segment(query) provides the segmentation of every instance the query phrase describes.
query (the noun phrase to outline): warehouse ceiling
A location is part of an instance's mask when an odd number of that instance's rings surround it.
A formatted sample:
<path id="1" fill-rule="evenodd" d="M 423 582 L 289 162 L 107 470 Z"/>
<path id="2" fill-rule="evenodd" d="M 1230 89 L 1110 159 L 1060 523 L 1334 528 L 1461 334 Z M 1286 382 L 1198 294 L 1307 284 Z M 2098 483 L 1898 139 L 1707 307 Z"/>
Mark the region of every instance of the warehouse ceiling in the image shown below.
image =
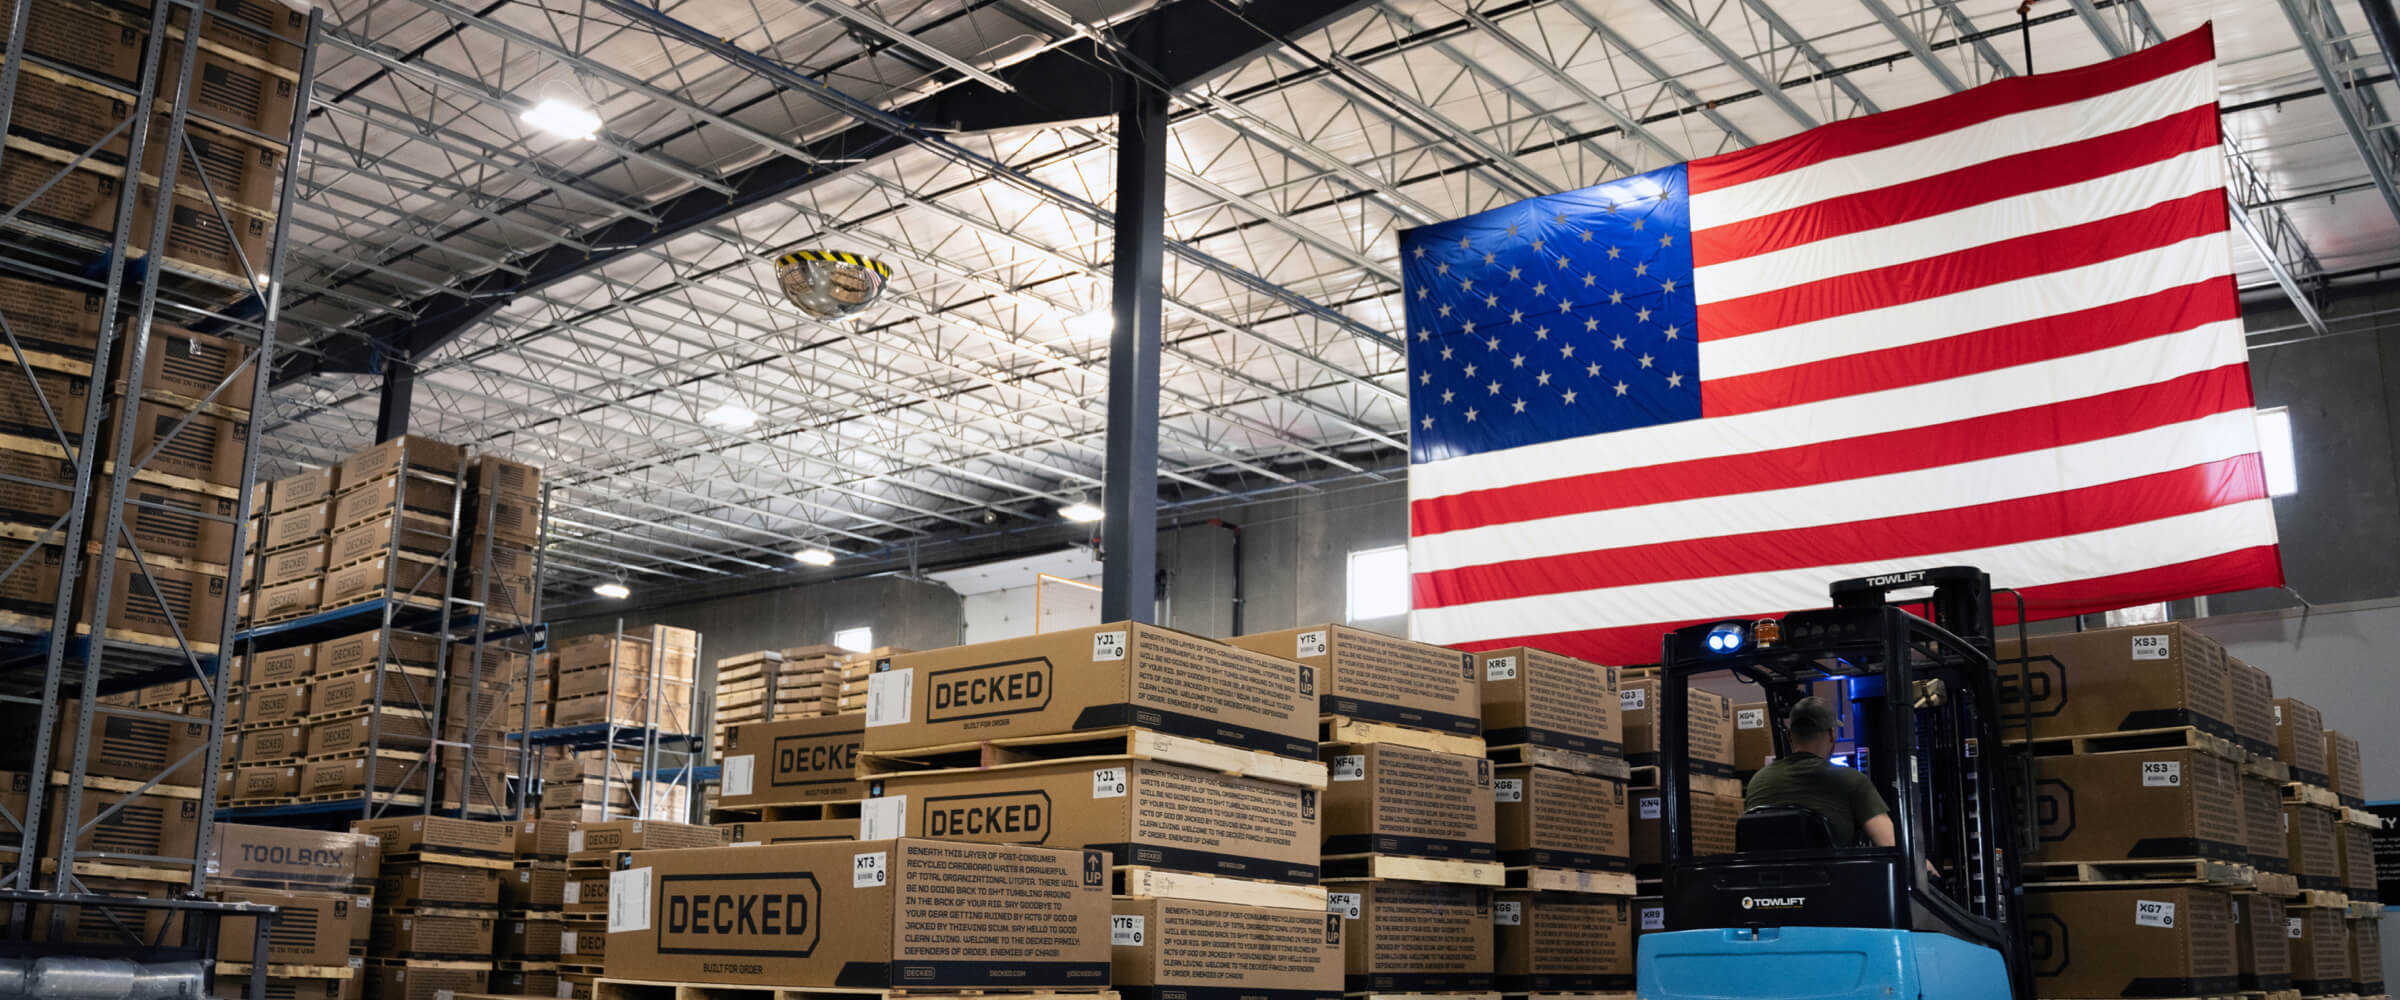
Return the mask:
<path id="1" fill-rule="evenodd" d="M 1059 505 L 1097 493 L 1101 474 L 1115 129 L 1103 103 L 1058 84 L 1057 66 L 1118 65 L 1173 82 L 1160 486 L 1169 509 L 1398 475 L 1407 442 L 1396 237 L 1402 229 L 1788 135 L 1817 123 L 1896 108 L 2026 70 L 2079 67 L 2215 21 L 2232 187 L 2249 212 L 2236 257 L 2244 288 L 2277 301 L 2400 261 L 2400 216 L 2367 164 L 2393 163 L 2387 101 L 2400 100 L 2356 0 L 2037 1 L 2021 33 L 2016 0 L 1529 0 L 1525 2 L 1257 0 L 697 0 L 646 8 L 634 0 L 331 0 L 285 288 L 283 338 L 298 348 L 274 398 L 262 477 L 332 460 L 373 440 L 384 367 L 416 356 L 412 430 L 544 465 L 554 486 L 547 554 L 553 600 L 584 598 L 595 579 L 680 583 L 774 574 L 816 576 L 1056 521 Z M 774 294 L 773 255 L 802 247 L 854 251 L 890 264 L 891 288 L 860 317 L 811 321 Z M 521 111 L 552 98 L 596 106 L 606 123 L 591 141 L 555 138 L 520 121 Z M 1134 52 L 1163 25 L 1192 25 L 1165 51 Z M 791 554 L 818 546 L 842 557 L 832 568 L 800 567 Z M 2340 82 L 2355 130 L 2324 87 Z M 1208 66 L 1186 85 L 1168 67 Z"/>

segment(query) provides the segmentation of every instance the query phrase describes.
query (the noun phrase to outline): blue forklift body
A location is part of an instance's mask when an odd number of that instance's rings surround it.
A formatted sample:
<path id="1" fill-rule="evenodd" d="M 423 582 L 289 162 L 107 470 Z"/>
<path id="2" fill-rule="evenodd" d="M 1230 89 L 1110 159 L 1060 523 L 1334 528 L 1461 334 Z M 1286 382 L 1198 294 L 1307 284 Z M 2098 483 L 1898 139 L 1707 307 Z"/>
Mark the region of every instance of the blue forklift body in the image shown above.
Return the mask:
<path id="1" fill-rule="evenodd" d="M 1763 1000 L 2010 1000 L 2012 993 L 2005 962 L 1998 951 L 1943 934 L 1888 929 L 1798 926 L 1794 927 L 1732 928 L 1649 933 L 1640 938 L 1637 951 L 1637 1000 L 1722 1000 L 1736 997 Z"/>

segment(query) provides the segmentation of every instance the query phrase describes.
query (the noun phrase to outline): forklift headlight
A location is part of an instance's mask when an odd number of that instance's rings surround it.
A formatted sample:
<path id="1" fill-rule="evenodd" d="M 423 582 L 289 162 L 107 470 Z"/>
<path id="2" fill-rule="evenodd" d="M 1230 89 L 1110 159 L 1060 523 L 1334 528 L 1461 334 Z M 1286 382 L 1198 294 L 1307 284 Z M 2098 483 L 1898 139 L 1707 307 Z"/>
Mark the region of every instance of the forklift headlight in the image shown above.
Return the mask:
<path id="1" fill-rule="evenodd" d="M 1705 637 L 1705 643 L 1711 651 L 1719 653 L 1730 653 L 1740 650 L 1746 639 L 1742 626 L 1730 622 L 1714 627 Z"/>

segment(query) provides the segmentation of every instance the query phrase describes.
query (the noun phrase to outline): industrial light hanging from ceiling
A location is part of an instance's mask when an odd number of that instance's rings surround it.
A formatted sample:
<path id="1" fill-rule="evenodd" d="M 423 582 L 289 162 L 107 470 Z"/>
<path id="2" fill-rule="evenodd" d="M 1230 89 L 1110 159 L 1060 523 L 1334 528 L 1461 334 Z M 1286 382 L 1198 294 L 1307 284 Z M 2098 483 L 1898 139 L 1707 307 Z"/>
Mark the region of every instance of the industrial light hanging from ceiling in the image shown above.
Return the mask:
<path id="1" fill-rule="evenodd" d="M 856 314 L 879 299 L 891 274 L 889 266 L 880 261 L 841 251 L 803 250 L 784 254 L 776 259 L 777 283 L 788 300 L 813 318 L 830 321 Z"/>
<path id="2" fill-rule="evenodd" d="M 601 597 L 616 600 L 623 600 L 629 598 L 631 593 L 630 588 L 620 580 L 612 580 L 593 586 L 593 593 Z"/>

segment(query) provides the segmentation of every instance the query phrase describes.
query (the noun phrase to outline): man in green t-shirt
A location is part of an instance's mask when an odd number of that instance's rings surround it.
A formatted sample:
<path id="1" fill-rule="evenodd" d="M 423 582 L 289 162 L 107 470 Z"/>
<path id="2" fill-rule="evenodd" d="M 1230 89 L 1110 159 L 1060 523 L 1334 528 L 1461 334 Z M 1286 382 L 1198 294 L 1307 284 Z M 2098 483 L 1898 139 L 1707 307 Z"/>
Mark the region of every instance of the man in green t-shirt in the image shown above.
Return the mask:
<path id="1" fill-rule="evenodd" d="M 1888 807 L 1866 774 L 1830 762 L 1836 718 L 1828 705 L 1818 697 L 1801 698 L 1791 709 L 1786 722 L 1791 751 L 1754 774 L 1745 791 L 1745 809 L 1767 806 L 1800 806 L 1824 816 L 1832 826 L 1836 846 L 1854 846 L 1861 833 L 1875 846 L 1893 846 L 1894 830 Z"/>

